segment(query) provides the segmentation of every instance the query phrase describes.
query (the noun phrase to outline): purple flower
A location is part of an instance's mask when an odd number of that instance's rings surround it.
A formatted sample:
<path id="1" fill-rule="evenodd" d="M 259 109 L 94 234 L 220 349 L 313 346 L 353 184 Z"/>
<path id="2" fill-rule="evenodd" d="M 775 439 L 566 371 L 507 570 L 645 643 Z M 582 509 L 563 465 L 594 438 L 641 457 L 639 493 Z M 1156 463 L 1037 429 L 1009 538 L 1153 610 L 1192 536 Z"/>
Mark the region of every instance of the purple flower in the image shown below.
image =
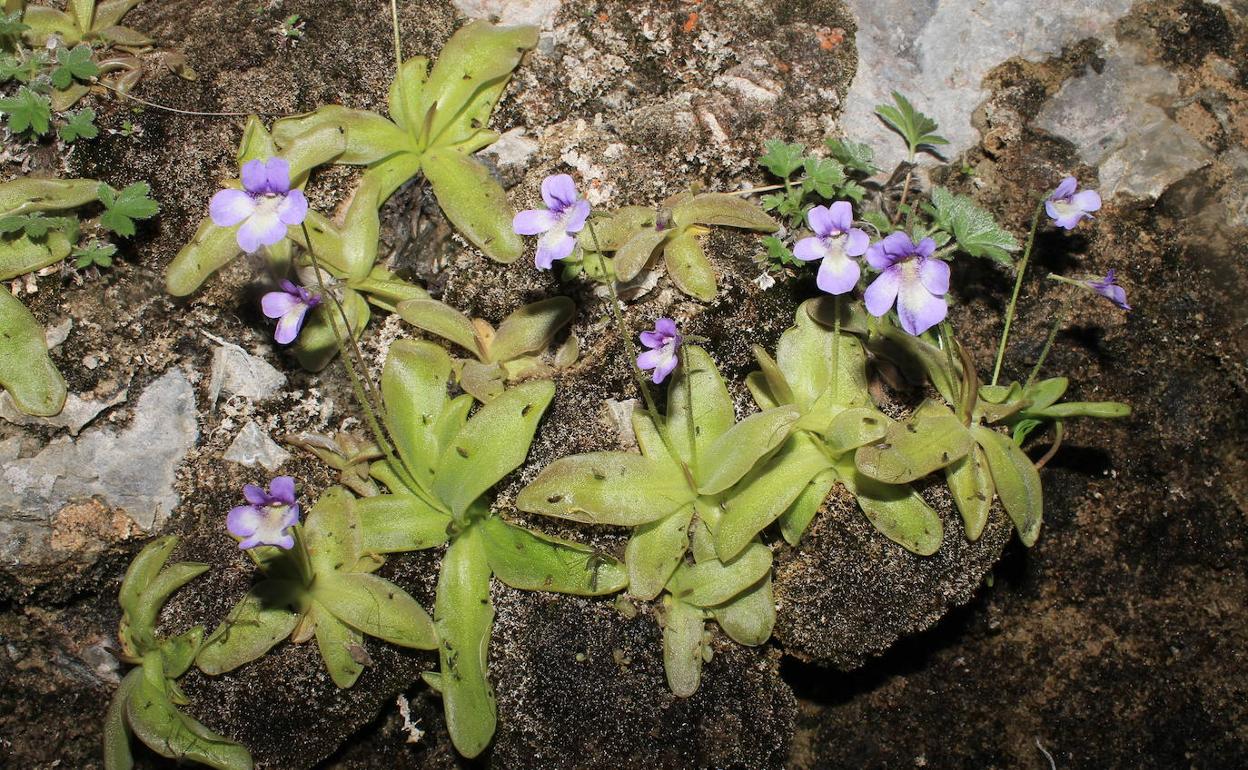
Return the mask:
<path id="1" fill-rule="evenodd" d="M 822 259 L 817 278 L 817 285 L 822 291 L 836 295 L 851 291 L 857 284 L 860 274 L 860 268 L 856 260 L 851 258 L 865 254 L 869 245 L 869 238 L 865 232 L 852 226 L 853 218 L 851 204 L 845 201 L 836 201 L 830 207 L 816 206 L 807 213 L 807 221 L 815 235 L 801 239 L 795 246 L 793 253 L 796 258 L 805 261 Z"/>
<path id="2" fill-rule="evenodd" d="M 280 283 L 282 290 L 265 293 L 261 299 L 261 305 L 264 315 L 272 319 L 280 319 L 275 330 L 275 340 L 281 344 L 289 344 L 297 337 L 308 311 L 321 303 L 321 296 L 284 279 Z"/>
<path id="3" fill-rule="evenodd" d="M 1110 269 L 1104 278 L 1099 280 L 1084 280 L 1084 284 L 1094 291 L 1108 299 L 1122 310 L 1130 311 L 1131 307 L 1127 303 L 1125 290 L 1115 283 L 1115 269 Z"/>
<path id="4" fill-rule="evenodd" d="M 1093 190 L 1084 190 L 1076 193 L 1078 184 L 1075 178 L 1068 176 L 1063 179 L 1047 200 L 1045 204 L 1046 210 L 1056 226 L 1069 230 L 1073 229 L 1085 218 L 1092 218 L 1090 212 L 1098 211 L 1102 203 L 1099 194 Z"/>
<path id="5" fill-rule="evenodd" d="M 553 261 L 567 258 L 575 248 L 576 240 L 570 233 L 579 232 L 584 226 L 590 211 L 589 202 L 579 198 L 573 178 L 566 174 L 547 176 L 542 183 L 542 195 L 547 208 L 523 211 L 516 214 L 513 220 L 513 231 L 520 235 L 542 235 L 538 242 L 535 263 L 539 269 L 547 270 L 551 268 Z"/>
<path id="6" fill-rule="evenodd" d="M 247 253 L 254 253 L 262 246 L 271 246 L 281 241 L 286 235 L 288 226 L 299 225 L 304 221 L 309 205 L 302 191 L 290 188 L 289 162 L 281 158 L 276 157 L 266 160 L 251 160 L 244 164 L 241 171 L 242 190 L 227 188 L 216 193 L 210 201 L 210 218 L 218 227 L 231 227 L 242 223 L 236 235 L 238 246 Z"/>
<path id="7" fill-rule="evenodd" d="M 266 493 L 261 487 L 251 484 L 244 485 L 244 496 L 250 504 L 233 508 L 227 516 L 227 529 L 232 536 L 240 540 L 240 549 L 247 549 L 262 545 L 269 545 L 288 550 L 294 546 L 294 537 L 290 530 L 298 523 L 300 510 L 296 500 L 294 479 L 288 475 L 273 478 Z"/>
<path id="8" fill-rule="evenodd" d="M 905 232 L 895 232 L 870 247 L 865 254 L 868 263 L 882 272 L 865 290 L 864 299 L 868 311 L 877 318 L 886 314 L 895 302 L 901 326 L 907 333 L 917 336 L 943 320 L 948 312 L 944 296 L 949 289 L 950 271 L 948 264 L 932 257 L 936 243 L 930 238 L 925 238 L 916 244 Z"/>
<path id="9" fill-rule="evenodd" d="M 646 370 L 653 370 L 652 381 L 656 384 L 662 383 L 675 368 L 678 362 L 677 351 L 683 339 L 672 318 L 658 318 L 653 331 L 640 332 L 640 340 L 648 349 L 639 355 L 636 362 L 639 369 Z"/>

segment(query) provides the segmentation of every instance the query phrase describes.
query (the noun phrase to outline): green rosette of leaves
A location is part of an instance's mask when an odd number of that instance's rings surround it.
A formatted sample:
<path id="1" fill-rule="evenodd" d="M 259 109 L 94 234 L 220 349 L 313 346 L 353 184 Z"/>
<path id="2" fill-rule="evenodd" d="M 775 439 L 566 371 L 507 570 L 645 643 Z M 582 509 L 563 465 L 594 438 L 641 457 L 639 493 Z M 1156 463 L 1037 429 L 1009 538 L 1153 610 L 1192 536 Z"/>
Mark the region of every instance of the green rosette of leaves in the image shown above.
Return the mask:
<path id="1" fill-rule="evenodd" d="M 476 20 L 462 27 L 448 40 L 432 69 L 426 57 L 415 57 L 404 62 L 390 88 L 388 102 L 389 117 L 336 105 L 324 106 L 308 114 L 279 120 L 274 126 L 274 139 L 283 153 L 328 126 L 345 134 L 346 148 L 335 162 L 366 166 L 365 178 L 376 180 L 378 205 L 416 174 L 423 174 L 448 218 L 463 236 L 495 261 L 512 262 L 522 254 L 522 241 L 512 230 L 513 211 L 500 184 L 473 154 L 497 140 L 499 134 L 485 127 L 524 52 L 536 45 L 539 31 L 533 27 L 500 27 Z"/>
<path id="2" fill-rule="evenodd" d="M 175 591 L 208 569 L 208 564 L 185 562 L 165 565 L 177 542 L 177 537 L 163 537 L 147 545 L 129 566 L 118 598 L 123 611 L 119 634 L 122 661 L 136 665 L 123 679 L 108 709 L 104 729 L 104 758 L 106 770 L 130 770 L 134 765 L 130 739 L 136 736 L 156 754 L 179 761 L 189 761 L 221 770 L 252 770 L 253 761 L 247 749 L 216 733 L 179 709 L 189 702 L 175 681 L 189 669 L 202 644 L 204 629 L 198 626 L 175 637 L 159 637 L 155 629 L 162 606 Z"/>
<path id="3" fill-rule="evenodd" d="M 444 348 L 422 341 L 399 341 L 392 345 L 381 378 L 386 426 L 394 444 L 390 457 L 373 465 L 372 474 L 390 493 L 355 500 L 364 552 L 378 555 L 446 546 L 437 585 L 433 617 L 439 649 L 439 671 L 424 678 L 442 694 L 451 739 L 460 753 L 473 758 L 485 749 L 493 735 L 498 715 L 488 676 L 488 648 L 495 614 L 489 597 L 492 577 L 516 589 L 550 591 L 590 596 L 619 592 L 627 583 L 627 573 L 615 559 L 582 545 L 536 533 L 506 521 L 491 509 L 489 491 L 496 483 L 524 462 L 539 422 L 555 392 L 549 380 L 530 380 L 499 393 L 473 412 L 473 397 L 466 394 L 451 399 L 447 393 L 454 363 Z"/>

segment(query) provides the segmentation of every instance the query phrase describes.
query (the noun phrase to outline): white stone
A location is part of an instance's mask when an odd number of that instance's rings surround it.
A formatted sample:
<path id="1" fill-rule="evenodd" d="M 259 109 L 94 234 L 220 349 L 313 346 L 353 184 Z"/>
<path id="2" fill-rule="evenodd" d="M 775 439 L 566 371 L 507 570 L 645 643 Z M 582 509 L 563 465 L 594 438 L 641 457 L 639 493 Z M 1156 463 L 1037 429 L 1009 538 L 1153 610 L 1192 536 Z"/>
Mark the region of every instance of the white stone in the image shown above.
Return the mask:
<path id="1" fill-rule="evenodd" d="M 282 448 L 253 421 L 247 421 L 224 454 L 223 459 L 250 467 L 260 466 L 270 472 L 274 472 L 292 456 Z"/>

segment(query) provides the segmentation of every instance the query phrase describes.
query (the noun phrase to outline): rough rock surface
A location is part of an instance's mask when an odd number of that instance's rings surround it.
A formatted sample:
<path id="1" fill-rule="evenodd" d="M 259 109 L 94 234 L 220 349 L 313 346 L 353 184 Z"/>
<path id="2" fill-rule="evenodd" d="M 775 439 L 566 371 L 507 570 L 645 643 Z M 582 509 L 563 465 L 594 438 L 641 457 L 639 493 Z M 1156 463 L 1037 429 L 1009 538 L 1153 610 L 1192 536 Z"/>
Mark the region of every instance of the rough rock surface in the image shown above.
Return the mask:
<path id="1" fill-rule="evenodd" d="M 926 629 L 944 616 L 948 608 L 970 601 L 1014 532 L 1003 511 L 995 509 L 978 541 L 967 542 L 960 519 L 943 484 L 929 484 L 921 492 L 941 515 L 944 533 L 940 551 L 929 557 L 917 557 L 879 534 L 862 513 L 851 495 L 838 485 L 797 548 L 785 548 L 777 557 L 774 583 L 778 610 L 775 636 L 785 652 L 800 659 L 847 670 L 859 667 L 870 657 L 882 653 L 902 637 Z"/>

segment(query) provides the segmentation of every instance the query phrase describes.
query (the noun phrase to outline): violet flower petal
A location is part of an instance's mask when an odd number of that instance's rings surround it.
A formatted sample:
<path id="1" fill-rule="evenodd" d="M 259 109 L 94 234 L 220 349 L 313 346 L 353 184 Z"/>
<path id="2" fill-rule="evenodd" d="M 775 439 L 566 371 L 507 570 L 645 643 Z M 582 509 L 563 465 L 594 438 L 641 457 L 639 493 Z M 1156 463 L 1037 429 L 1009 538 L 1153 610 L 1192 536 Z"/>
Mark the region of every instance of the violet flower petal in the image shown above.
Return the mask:
<path id="1" fill-rule="evenodd" d="M 1093 212 L 1097 211 L 1101 208 L 1102 202 L 1099 194 L 1094 190 L 1084 190 L 1077 193 L 1071 198 L 1071 202 L 1080 210 L 1086 212 Z"/>
<path id="2" fill-rule="evenodd" d="M 267 191 L 271 194 L 286 194 L 291 190 L 290 165 L 288 161 L 279 157 L 273 157 L 268 159 L 265 167 L 266 175 Z"/>
<path id="3" fill-rule="evenodd" d="M 244 190 L 255 195 L 260 195 L 268 193 L 268 175 L 265 161 L 257 159 L 248 161 L 241 166 L 241 180 Z"/>
<path id="4" fill-rule="evenodd" d="M 275 477 L 269 483 L 269 493 L 272 498 L 290 505 L 296 504 L 296 494 L 295 481 L 292 476 L 284 475 Z"/>
<path id="5" fill-rule="evenodd" d="M 835 231 L 839 233 L 847 232 L 853 226 L 853 213 L 851 204 L 846 201 L 836 201 L 828 208 L 829 214 L 829 221 Z"/>
<path id="6" fill-rule="evenodd" d="M 286 226 L 280 221 L 275 211 L 269 212 L 257 212 L 241 225 L 237 233 L 237 241 L 240 247 L 248 253 L 254 253 L 262 246 L 268 246 L 278 243 L 285 237 L 287 230 Z"/>
<path id="7" fill-rule="evenodd" d="M 263 519 L 263 512 L 253 505 L 233 507 L 227 515 L 227 531 L 236 538 L 247 538 L 255 534 L 256 530 L 260 527 Z"/>
<path id="8" fill-rule="evenodd" d="M 833 235 L 840 228 L 837 228 L 832 214 L 828 207 L 824 206 L 815 206 L 808 211 L 806 219 L 808 224 L 815 235 L 821 238 Z"/>
<path id="9" fill-rule="evenodd" d="M 557 212 L 561 212 L 573 204 L 577 198 L 577 191 L 573 178 L 567 174 L 550 175 L 544 179 L 541 186 L 542 197 L 548 208 Z"/>
<path id="10" fill-rule="evenodd" d="M 927 258 L 921 260 L 918 269 L 918 277 L 923 286 L 931 293 L 939 296 L 947 293 L 949 289 L 951 269 L 947 262 L 936 259 Z"/>
<path id="11" fill-rule="evenodd" d="M 821 236 L 816 235 L 803 238 L 796 243 L 793 250 L 794 257 L 803 261 L 812 261 L 824 258 L 827 254 L 827 250 L 824 244 Z"/>
<path id="12" fill-rule="evenodd" d="M 902 280 L 897 300 L 898 317 L 904 330 L 915 337 L 944 320 L 947 313 L 947 305 L 944 299 L 935 295 L 926 289 L 920 280 Z"/>
<path id="13" fill-rule="evenodd" d="M 565 230 L 570 233 L 579 232 L 584 226 L 591 210 L 590 204 L 586 200 L 580 199 L 575 202 L 571 207 L 566 210 L 563 216 L 565 217 Z"/>
<path id="14" fill-rule="evenodd" d="M 679 339 L 680 335 L 676 325 L 672 318 L 662 317 L 656 320 L 655 331 L 664 336 L 670 339 Z"/>
<path id="15" fill-rule="evenodd" d="M 519 235 L 536 235 L 546 232 L 554 226 L 556 216 L 547 210 L 536 209 L 518 212 L 513 218 L 513 232 Z"/>
<path id="16" fill-rule="evenodd" d="M 821 263 L 817 276 L 817 285 L 819 289 L 829 294 L 838 295 L 852 291 L 857 285 L 861 272 L 860 268 L 857 262 L 843 254 L 829 253 Z"/>
<path id="17" fill-rule="evenodd" d="M 263 488 L 253 484 L 245 484 L 243 490 L 244 498 L 253 505 L 258 506 L 267 505 L 271 500 L 270 496 L 265 492 Z"/>
<path id="18" fill-rule="evenodd" d="M 542 270 L 551 269 L 553 261 L 563 259 L 569 256 L 575 248 L 576 242 L 575 238 L 565 233 L 550 232 L 540 239 L 535 258 L 535 265 Z"/>
<path id="19" fill-rule="evenodd" d="M 1071 176 L 1067 176 L 1062 179 L 1057 187 L 1049 196 L 1049 200 L 1070 198 L 1075 192 L 1077 188 L 1077 181 L 1075 177 Z"/>
<path id="20" fill-rule="evenodd" d="M 279 344 L 289 344 L 296 339 L 300 331 L 309 308 L 307 304 L 296 302 L 286 313 L 282 315 L 275 329 L 274 338 Z"/>
<path id="21" fill-rule="evenodd" d="M 288 192 L 277 207 L 276 212 L 278 218 L 281 223 L 288 226 L 300 225 L 305 220 L 308 210 L 308 202 L 303 192 L 296 189 Z"/>
<path id="22" fill-rule="evenodd" d="M 244 191 L 231 188 L 227 188 L 217 192 L 210 201 L 209 212 L 212 222 L 219 227 L 232 227 L 245 220 L 255 212 L 256 204 L 251 195 Z"/>
<path id="23" fill-rule="evenodd" d="M 881 317 L 889 311 L 897 297 L 901 281 L 901 267 L 887 267 L 879 275 L 867 288 L 864 293 L 864 302 L 869 313 L 876 317 Z"/>
<path id="24" fill-rule="evenodd" d="M 869 237 L 866 232 L 858 228 L 850 228 L 847 232 L 847 240 L 845 248 L 845 255 L 852 257 L 859 257 L 866 253 L 870 245 Z"/>
<path id="25" fill-rule="evenodd" d="M 261 308 L 264 315 L 269 318 L 274 319 L 281 318 L 297 306 L 302 304 L 297 296 L 286 291 L 272 291 L 263 295 L 261 299 Z"/>

